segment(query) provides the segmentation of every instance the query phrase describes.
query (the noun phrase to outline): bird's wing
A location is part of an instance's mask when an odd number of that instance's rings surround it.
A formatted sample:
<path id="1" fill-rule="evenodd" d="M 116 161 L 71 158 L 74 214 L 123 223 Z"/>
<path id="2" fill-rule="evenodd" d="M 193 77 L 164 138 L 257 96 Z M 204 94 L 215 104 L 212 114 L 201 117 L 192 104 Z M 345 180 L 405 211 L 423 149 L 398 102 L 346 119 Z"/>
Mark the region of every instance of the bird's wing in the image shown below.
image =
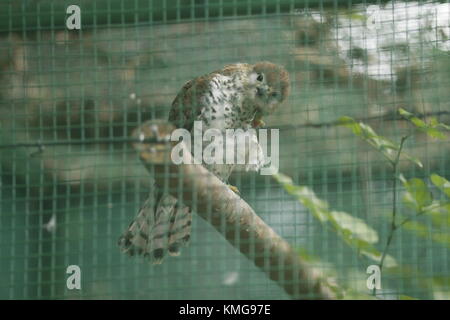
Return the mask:
<path id="1" fill-rule="evenodd" d="M 191 131 L 194 121 L 197 120 L 205 106 L 202 97 L 204 95 L 210 90 L 210 82 L 215 75 L 215 73 L 211 73 L 211 74 L 193 79 L 187 82 L 182 88 L 174 100 L 169 115 L 169 121 L 178 128 L 184 128 Z"/>
<path id="2" fill-rule="evenodd" d="M 174 100 L 169 115 L 169 121 L 177 127 L 180 128 L 184 128 L 191 131 L 194 122 L 201 114 L 205 105 L 205 99 L 201 98 L 206 95 L 211 95 L 211 82 L 219 76 L 229 77 L 236 73 L 247 71 L 251 69 L 252 65 L 242 63 L 233 64 L 227 65 L 223 68 L 212 72 L 206 75 L 188 81 L 182 88 Z"/>

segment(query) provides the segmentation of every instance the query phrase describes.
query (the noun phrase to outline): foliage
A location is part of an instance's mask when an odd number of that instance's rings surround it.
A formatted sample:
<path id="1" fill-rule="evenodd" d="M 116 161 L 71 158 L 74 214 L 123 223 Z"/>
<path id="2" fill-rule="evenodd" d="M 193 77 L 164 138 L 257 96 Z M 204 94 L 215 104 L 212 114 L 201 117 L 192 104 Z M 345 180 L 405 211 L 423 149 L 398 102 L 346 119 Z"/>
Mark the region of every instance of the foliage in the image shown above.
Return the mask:
<path id="1" fill-rule="evenodd" d="M 450 126 L 444 124 L 439 122 L 435 117 L 431 117 L 428 124 L 427 123 L 413 114 L 401 108 L 399 110 L 399 114 L 416 126 L 420 131 L 424 132 L 431 137 L 441 139 L 446 139 L 445 131 L 450 131 Z"/>
<path id="2" fill-rule="evenodd" d="M 361 122 L 356 121 L 350 117 L 345 116 L 338 119 L 338 120 L 341 125 L 351 129 L 354 134 L 364 140 L 378 151 L 392 164 L 395 160 L 395 156 L 400 151 L 401 145 L 375 133 L 375 131 L 368 125 Z M 411 161 L 421 168 L 423 168 L 423 165 L 419 159 L 415 158 L 404 152 L 400 154 L 407 159 Z"/>
<path id="3" fill-rule="evenodd" d="M 360 138 L 374 148 L 386 159 L 393 169 L 393 192 L 391 228 L 384 248 L 381 252 L 375 246 L 379 239 L 378 233 L 364 221 L 345 212 L 331 210 L 327 202 L 317 197 L 313 191 L 307 187 L 295 185 L 292 179 L 282 174 L 278 174 L 274 177 L 288 193 L 292 195 L 310 211 L 316 219 L 336 233 L 344 243 L 356 250 L 362 255 L 379 263 L 380 270 L 385 266 L 395 273 L 398 269 L 401 274 L 406 268 L 398 265 L 394 257 L 387 254 L 391 241 L 396 230 L 402 227 L 420 237 L 427 238 L 450 247 L 450 234 L 447 230 L 450 226 L 450 182 L 445 178 L 435 173 L 431 174 L 429 179 L 434 187 L 441 192 L 436 197 L 425 180 L 415 177 L 408 179 L 397 170 L 400 159 L 404 158 L 423 169 L 422 161 L 410 155 L 403 150 L 404 144 L 409 136 L 404 136 L 399 143 L 377 134 L 369 125 L 349 117 L 345 116 L 338 119 L 339 124 L 350 129 L 354 135 Z M 399 109 L 399 114 L 414 125 L 416 129 L 435 139 L 447 139 L 446 131 L 450 131 L 450 126 L 439 122 L 436 118 L 430 118 L 427 123 L 419 117 L 403 109 Z M 397 181 L 401 182 L 404 188 L 402 202 L 409 211 L 401 216 L 397 206 Z M 416 221 L 419 216 L 430 217 L 431 223 Z M 405 295 L 400 295 L 399 299 L 413 299 L 415 298 Z M 425 281 L 425 287 L 435 280 L 431 279 L 430 281 Z M 372 294 L 376 294 L 375 288 Z"/>
<path id="4" fill-rule="evenodd" d="M 402 176 L 399 177 L 406 189 L 403 198 L 404 204 L 415 212 L 415 216 L 424 215 L 430 217 L 432 223 L 423 223 L 418 221 L 414 221 L 409 217 L 405 218 L 400 225 L 404 225 L 405 229 L 415 233 L 419 237 L 430 239 L 445 246 L 450 247 L 450 234 L 448 229 L 450 226 L 450 182 L 446 179 L 436 174 L 432 174 L 430 178 L 431 182 L 446 196 L 444 200 L 434 199 L 432 193 L 429 189 L 425 181 L 421 179 L 415 178 L 407 180 Z"/>
<path id="5" fill-rule="evenodd" d="M 362 220 L 342 211 L 335 211 L 330 209 L 328 203 L 324 200 L 318 198 L 312 190 L 305 186 L 299 186 L 294 184 L 292 179 L 283 174 L 279 173 L 274 176 L 275 180 L 290 194 L 297 198 L 301 204 L 310 210 L 314 217 L 324 225 L 330 228 L 350 247 L 356 250 L 361 254 L 379 263 L 383 254 L 373 246 L 378 242 L 378 233 L 371 227 Z M 386 262 L 389 267 L 393 267 L 397 264 L 394 258 L 389 256 Z"/>

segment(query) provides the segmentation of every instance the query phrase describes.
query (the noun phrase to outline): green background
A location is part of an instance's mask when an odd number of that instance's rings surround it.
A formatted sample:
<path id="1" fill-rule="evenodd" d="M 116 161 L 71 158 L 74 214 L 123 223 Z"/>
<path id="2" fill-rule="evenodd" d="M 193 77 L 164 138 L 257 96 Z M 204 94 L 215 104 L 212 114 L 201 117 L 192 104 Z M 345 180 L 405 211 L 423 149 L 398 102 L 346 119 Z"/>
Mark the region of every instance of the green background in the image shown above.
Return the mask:
<path id="1" fill-rule="evenodd" d="M 172 100 L 185 81 L 231 63 L 267 60 L 284 65 L 291 75 L 292 94 L 283 107 L 265 121 L 271 128 L 280 128 L 280 171 L 292 177 L 296 183 L 307 186 L 336 210 L 342 210 L 362 219 L 380 233 L 377 248 L 383 248 L 389 229 L 392 191 L 391 170 L 381 156 L 344 128 L 329 124 L 344 115 L 362 119 L 381 134 L 395 141 L 412 129 L 407 123 L 390 117 L 400 107 L 419 113 L 444 113 L 450 111 L 450 54 L 423 37 L 420 41 L 396 42 L 369 50 L 355 46 L 346 52 L 339 45 L 339 18 L 357 27 L 366 18 L 356 2 L 338 1 L 135 1 L 3 1 L 0 7 L 0 145 L 57 141 L 89 142 L 98 139 L 108 139 L 108 143 L 47 146 L 40 154 L 35 147 L 0 148 L 0 299 L 288 299 L 287 294 L 228 243 L 207 223 L 194 215 L 191 244 L 178 256 L 156 267 L 137 257 L 129 258 L 118 251 L 117 240 L 149 193 L 150 177 L 140 163 L 132 147 L 121 140 L 146 119 L 167 118 Z M 339 284 L 355 291 L 356 299 L 371 292 L 366 288 L 366 267 L 374 263 L 351 249 L 331 231 L 325 228 L 271 178 L 248 173 L 235 173 L 230 181 L 241 189 L 241 195 L 270 226 L 293 246 L 321 259 L 314 265 L 321 270 L 333 273 Z M 435 233 L 448 234 L 448 224 L 437 229 L 424 219 L 429 228 L 424 238 L 406 229 L 398 230 L 389 252 L 405 269 L 399 274 L 383 274 L 383 296 L 394 300 L 402 295 L 428 299 L 449 298 L 449 241 L 435 242 L 429 235 Z M 421 133 L 414 133 L 405 150 L 421 159 L 426 167 L 422 170 L 402 161 L 400 167 L 406 177 L 427 177 L 433 172 L 450 179 L 450 150 L 448 141 L 435 140 Z M 369 66 L 382 59 L 384 52 L 389 52 L 393 73 L 379 80 L 368 72 L 353 72 L 350 65 L 356 62 Z M 78 31 L 65 30 L 65 4 L 80 4 L 83 27 Z M 66 290 L 66 268 L 74 263 L 82 269 L 82 290 Z M 56 216 L 56 229 L 49 231 L 44 226 Z M 374 39 L 382 39 L 390 30 L 379 30 Z M 450 123 L 449 113 L 440 116 L 439 121 Z"/>

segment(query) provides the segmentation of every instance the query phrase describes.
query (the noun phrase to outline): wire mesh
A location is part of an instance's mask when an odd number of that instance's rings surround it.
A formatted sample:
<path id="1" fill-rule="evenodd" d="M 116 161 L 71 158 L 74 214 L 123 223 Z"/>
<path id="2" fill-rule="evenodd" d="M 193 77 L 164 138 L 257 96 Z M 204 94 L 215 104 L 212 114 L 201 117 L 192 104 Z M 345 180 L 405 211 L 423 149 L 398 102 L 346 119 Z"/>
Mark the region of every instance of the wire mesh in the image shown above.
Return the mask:
<path id="1" fill-rule="evenodd" d="M 325 225 L 306 204 L 270 176 L 235 171 L 229 182 L 239 188 L 240 195 L 275 232 L 290 244 L 302 259 L 326 277 L 332 278 L 340 297 L 365 299 L 375 294 L 368 284 L 367 266 L 379 264 L 380 256 L 364 254 L 364 246 L 354 240 L 368 239 L 378 253 L 386 252 L 392 264 L 382 269 L 382 287 L 375 292 L 378 298 L 448 299 L 450 294 L 449 255 L 449 191 L 429 178 L 434 174 L 450 180 L 449 134 L 444 132 L 445 139 L 435 139 L 397 113 L 402 107 L 427 122 L 450 123 L 450 6 L 448 2 L 262 1 L 46 1 L 2 1 L 0 13 L 0 299 L 290 299 L 278 281 L 273 281 L 206 221 L 194 215 L 190 245 L 177 257 L 170 257 L 159 266 L 153 266 L 145 259 L 122 255 L 116 242 L 144 202 L 153 183 L 132 146 L 132 131 L 147 120 L 167 119 L 173 99 L 186 81 L 233 63 L 271 61 L 285 67 L 291 75 L 291 93 L 285 104 L 265 121 L 269 128 L 280 129 L 280 172 L 292 178 L 294 184 L 315 192 L 305 199 L 323 201 L 335 212 L 344 212 L 353 217 L 345 228 L 338 218 Z M 337 120 L 345 115 L 371 126 L 377 133 L 395 142 L 408 135 L 404 150 L 424 163 L 422 169 L 402 157 L 395 172 L 381 154 Z M 424 180 L 436 203 L 442 204 L 443 210 L 424 210 L 416 217 L 404 196 L 408 185 L 392 181 L 394 175 Z M 72 15 L 65 10 L 72 4 L 80 7 L 81 29 L 68 30 L 66 22 Z M 81 267 L 81 289 L 69 289 L 67 267 L 73 265 Z M 409 222 L 392 230 L 391 220 L 393 205 Z"/>

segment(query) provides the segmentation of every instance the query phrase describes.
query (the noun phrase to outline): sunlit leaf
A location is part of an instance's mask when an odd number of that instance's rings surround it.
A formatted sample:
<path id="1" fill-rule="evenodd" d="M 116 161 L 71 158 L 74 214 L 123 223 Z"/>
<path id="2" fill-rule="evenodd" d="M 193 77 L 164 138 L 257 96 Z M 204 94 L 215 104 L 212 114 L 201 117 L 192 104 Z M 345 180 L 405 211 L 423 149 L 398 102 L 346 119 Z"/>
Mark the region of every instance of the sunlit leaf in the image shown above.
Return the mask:
<path id="1" fill-rule="evenodd" d="M 430 205 L 422 209 L 424 213 L 431 217 L 433 224 L 438 227 L 450 227 L 450 203 L 443 203 L 439 201 L 432 201 L 434 202 Z"/>
<path id="2" fill-rule="evenodd" d="M 433 232 L 432 237 L 431 237 L 433 241 L 443 244 L 450 247 L 450 233 L 448 232 Z"/>
<path id="3" fill-rule="evenodd" d="M 382 257 L 382 253 L 375 248 L 373 247 L 368 247 L 363 250 L 362 249 L 360 253 L 375 262 L 380 263 Z M 388 254 L 387 254 L 384 259 L 383 266 L 385 268 L 394 268 L 398 266 L 398 265 L 397 261 L 393 257 Z"/>
<path id="4" fill-rule="evenodd" d="M 393 142 L 382 136 L 377 135 L 374 131 L 370 126 L 363 123 L 359 123 L 361 129 L 365 138 L 376 147 L 380 148 L 380 149 L 384 148 L 394 150 L 398 150 L 399 146 L 399 145 Z"/>
<path id="5" fill-rule="evenodd" d="M 446 179 L 436 174 L 432 174 L 431 176 L 431 180 L 433 184 L 437 187 L 449 197 L 450 197 L 450 182 Z"/>
<path id="6" fill-rule="evenodd" d="M 424 237 L 428 236 L 428 227 L 422 223 L 419 223 L 421 222 L 411 220 L 403 226 L 407 229 L 411 231 L 415 231 L 416 233 L 422 237 Z"/>
<path id="7" fill-rule="evenodd" d="M 345 212 L 339 211 L 331 211 L 332 223 L 335 223 L 337 228 L 341 230 L 349 230 L 348 236 L 352 238 L 357 238 L 365 241 L 369 243 L 376 243 L 378 240 L 378 236 L 377 232 L 364 222 L 363 220 L 353 216 Z"/>
<path id="8" fill-rule="evenodd" d="M 391 162 L 395 161 L 397 155 L 400 148 L 400 144 L 394 142 L 384 137 L 379 135 L 368 125 L 361 122 L 357 122 L 352 117 L 345 116 L 338 119 L 338 124 L 351 129 L 354 134 L 359 137 L 365 141 L 380 152 L 383 156 Z M 406 152 L 402 151 L 402 156 L 422 168 L 423 166 L 420 160 L 409 155 Z"/>
<path id="9" fill-rule="evenodd" d="M 449 292 L 450 284 L 450 278 L 442 276 L 443 277 L 433 277 L 432 279 L 433 291 L 434 299 L 439 300 L 450 300 L 450 290 Z"/>
<path id="10" fill-rule="evenodd" d="M 443 131 L 450 130 L 450 126 L 438 122 L 437 118 L 431 118 L 428 124 L 427 123 L 413 114 L 401 108 L 399 110 L 399 114 L 408 120 L 413 124 L 419 129 L 424 132 L 428 135 L 433 138 L 442 139 L 446 139 L 447 137 Z"/>
<path id="11" fill-rule="evenodd" d="M 326 201 L 319 199 L 312 190 L 305 186 L 298 186 L 293 184 L 292 179 L 280 173 L 273 175 L 274 179 L 281 184 L 286 191 L 290 194 L 294 196 L 307 208 L 312 212 L 314 216 L 322 222 L 327 221 L 329 217 L 328 205 Z"/>
<path id="12" fill-rule="evenodd" d="M 423 223 L 416 221 L 412 220 L 404 224 L 404 228 L 412 232 L 421 237 L 426 239 L 430 239 L 436 242 L 444 245 L 450 248 L 450 234 L 448 230 L 432 229 L 427 225 Z"/>
<path id="13" fill-rule="evenodd" d="M 361 137 L 362 133 L 362 130 L 359 124 L 352 118 L 347 116 L 343 116 L 338 119 L 339 124 L 351 129 L 356 136 Z"/>
<path id="14" fill-rule="evenodd" d="M 417 165 L 418 167 L 423 168 L 423 165 L 421 161 L 417 158 L 410 155 L 406 153 L 401 154 L 407 159 Z"/>
<path id="15" fill-rule="evenodd" d="M 280 183 L 287 192 L 297 198 L 305 207 L 309 209 L 318 220 L 325 225 L 331 223 L 332 228 L 341 239 L 351 247 L 358 250 L 362 254 L 373 259 L 377 256 L 381 256 L 378 250 L 371 244 L 378 242 L 378 235 L 376 231 L 365 223 L 362 219 L 357 218 L 345 212 L 339 211 L 330 211 L 327 202 L 318 198 L 312 190 L 304 186 L 298 186 L 293 183 L 292 179 L 285 175 L 279 173 L 273 176 L 278 183 Z"/>
<path id="16" fill-rule="evenodd" d="M 450 126 L 442 123 L 439 123 L 435 126 L 441 128 L 442 128 L 446 130 L 449 130 L 450 132 Z"/>
<path id="17" fill-rule="evenodd" d="M 406 204 L 411 207 L 418 212 L 422 211 L 422 209 L 432 203 L 432 195 L 428 188 L 426 184 L 423 180 L 418 178 L 414 178 L 406 180 L 403 175 L 400 175 L 400 179 L 406 189 L 403 199 Z"/>

